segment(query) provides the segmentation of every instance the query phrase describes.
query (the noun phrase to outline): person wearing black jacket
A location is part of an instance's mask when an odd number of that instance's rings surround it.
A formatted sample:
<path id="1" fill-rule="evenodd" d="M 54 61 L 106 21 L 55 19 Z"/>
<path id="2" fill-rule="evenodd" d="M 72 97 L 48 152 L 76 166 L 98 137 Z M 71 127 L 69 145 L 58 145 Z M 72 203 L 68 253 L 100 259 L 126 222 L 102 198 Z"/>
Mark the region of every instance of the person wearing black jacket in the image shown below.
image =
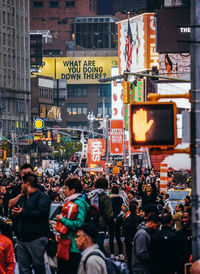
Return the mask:
<path id="1" fill-rule="evenodd" d="M 120 257 L 122 258 L 123 257 L 121 237 L 121 231 L 122 219 L 121 210 L 123 202 L 123 200 L 120 196 L 119 194 L 119 190 L 118 186 L 114 185 L 115 186 L 112 186 L 110 198 L 111 198 L 113 213 L 114 218 L 114 222 L 109 227 L 109 231 L 110 237 L 109 241 L 111 257 L 113 255 L 114 257 L 114 236 L 116 239 Z"/>
<path id="2" fill-rule="evenodd" d="M 123 225 L 125 240 L 126 253 L 128 262 L 128 266 L 131 274 L 132 271 L 131 267 L 132 255 L 132 248 L 133 240 L 137 230 L 138 225 L 143 221 L 143 218 L 139 216 L 136 214 L 138 203 L 134 201 L 132 201 L 131 203 L 130 201 L 129 208 L 130 214 L 124 221 Z"/>
<path id="3" fill-rule="evenodd" d="M 142 207 L 143 209 L 146 205 L 151 204 L 156 204 L 157 196 L 158 192 L 157 191 L 157 187 L 156 189 L 155 183 L 147 183 L 145 187 L 145 190 L 143 190 L 142 185 L 142 183 L 139 183 L 138 186 L 138 193 L 140 197 L 141 195 L 142 203 Z"/>
<path id="4" fill-rule="evenodd" d="M 178 266 L 177 262 L 178 246 L 178 238 L 176 234 L 176 230 L 175 232 L 172 227 L 173 225 L 173 221 L 172 216 L 168 214 L 168 215 L 163 216 L 161 220 L 162 224 L 162 228 L 158 231 L 153 234 L 152 236 L 149 250 L 151 263 L 152 265 L 151 273 L 154 274 L 174 274 L 176 270 L 177 272 Z"/>
<path id="5" fill-rule="evenodd" d="M 191 216 L 190 212 L 186 211 L 184 211 L 182 215 L 182 229 L 176 232 L 177 233 L 178 241 L 178 246 L 179 250 L 177 254 L 177 260 L 179 264 L 178 274 L 184 274 L 184 265 L 189 262 L 190 258 L 190 257 L 192 254 L 192 227 Z"/>
<path id="6" fill-rule="evenodd" d="M 32 273 L 33 268 L 36 274 L 41 274 L 45 273 L 44 256 L 45 248 L 48 241 L 49 229 L 49 220 L 48 222 L 50 207 L 50 202 L 49 197 L 38 189 L 38 183 L 37 176 L 31 173 L 24 175 L 22 182 L 22 190 L 24 194 L 20 198 L 17 203 L 12 209 L 12 214 L 13 226 L 14 232 L 17 237 L 17 258 L 19 269 L 20 274 L 27 273 Z"/>

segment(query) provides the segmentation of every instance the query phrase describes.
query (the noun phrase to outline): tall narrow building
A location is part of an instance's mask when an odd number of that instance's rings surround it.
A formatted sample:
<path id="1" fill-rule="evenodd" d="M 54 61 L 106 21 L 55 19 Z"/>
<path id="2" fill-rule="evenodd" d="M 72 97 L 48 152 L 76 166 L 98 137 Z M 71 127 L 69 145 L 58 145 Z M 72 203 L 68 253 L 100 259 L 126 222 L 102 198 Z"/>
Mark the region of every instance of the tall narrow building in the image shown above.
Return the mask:
<path id="1" fill-rule="evenodd" d="M 27 133 L 29 128 L 30 114 L 30 50 L 29 17 L 29 0 L 2 0 L 0 3 L 0 45 L 1 43 L 0 52 L 0 129 L 2 136 L 10 137 L 11 131 L 21 135 Z"/>

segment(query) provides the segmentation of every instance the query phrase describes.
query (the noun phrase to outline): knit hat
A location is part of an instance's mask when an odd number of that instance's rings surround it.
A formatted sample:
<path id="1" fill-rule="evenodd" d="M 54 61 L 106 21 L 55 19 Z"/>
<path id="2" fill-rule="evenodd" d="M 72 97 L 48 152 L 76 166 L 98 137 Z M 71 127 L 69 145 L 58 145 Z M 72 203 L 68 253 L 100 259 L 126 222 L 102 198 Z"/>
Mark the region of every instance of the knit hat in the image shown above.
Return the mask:
<path id="1" fill-rule="evenodd" d="M 92 224 L 86 223 L 80 227 L 79 230 L 81 230 L 90 237 L 91 237 L 93 242 L 95 243 L 97 242 L 98 234 L 98 228 L 94 225 Z"/>

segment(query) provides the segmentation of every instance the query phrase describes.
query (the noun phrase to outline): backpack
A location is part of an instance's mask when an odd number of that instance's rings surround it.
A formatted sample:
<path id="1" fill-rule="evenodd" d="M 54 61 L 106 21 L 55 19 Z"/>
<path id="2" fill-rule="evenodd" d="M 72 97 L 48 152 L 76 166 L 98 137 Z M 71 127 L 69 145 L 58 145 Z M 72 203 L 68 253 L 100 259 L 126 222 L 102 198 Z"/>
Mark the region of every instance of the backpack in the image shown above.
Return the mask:
<path id="1" fill-rule="evenodd" d="M 99 194 L 96 192 L 89 192 L 87 195 L 86 201 L 90 206 L 90 208 L 88 212 L 87 213 L 86 222 L 89 223 L 93 224 L 97 226 L 99 226 L 99 219 L 101 214 L 99 206 Z"/>
<path id="2" fill-rule="evenodd" d="M 106 263 L 106 267 L 108 274 L 129 274 L 129 271 L 127 265 L 126 266 L 125 262 L 114 260 L 110 258 L 104 258 L 98 251 L 94 251 L 89 254 L 88 255 L 85 259 L 83 263 L 84 272 L 85 270 L 86 272 L 86 267 L 87 261 L 89 257 L 95 255 L 101 257 L 105 262 Z"/>

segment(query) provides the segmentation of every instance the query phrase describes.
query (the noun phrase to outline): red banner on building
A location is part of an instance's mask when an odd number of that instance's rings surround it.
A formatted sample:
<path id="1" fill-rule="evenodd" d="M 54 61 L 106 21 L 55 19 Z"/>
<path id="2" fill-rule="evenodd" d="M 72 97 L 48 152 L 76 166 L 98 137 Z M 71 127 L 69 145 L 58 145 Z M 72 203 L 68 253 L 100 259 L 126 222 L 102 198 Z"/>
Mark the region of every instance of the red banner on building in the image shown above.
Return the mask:
<path id="1" fill-rule="evenodd" d="M 111 120 L 110 127 L 110 153 L 113 154 L 122 154 L 123 152 L 123 120 Z"/>
<path id="2" fill-rule="evenodd" d="M 105 162 L 101 160 L 101 156 L 105 156 L 105 140 L 103 139 L 88 139 L 88 168 L 104 167 L 105 166 Z"/>

